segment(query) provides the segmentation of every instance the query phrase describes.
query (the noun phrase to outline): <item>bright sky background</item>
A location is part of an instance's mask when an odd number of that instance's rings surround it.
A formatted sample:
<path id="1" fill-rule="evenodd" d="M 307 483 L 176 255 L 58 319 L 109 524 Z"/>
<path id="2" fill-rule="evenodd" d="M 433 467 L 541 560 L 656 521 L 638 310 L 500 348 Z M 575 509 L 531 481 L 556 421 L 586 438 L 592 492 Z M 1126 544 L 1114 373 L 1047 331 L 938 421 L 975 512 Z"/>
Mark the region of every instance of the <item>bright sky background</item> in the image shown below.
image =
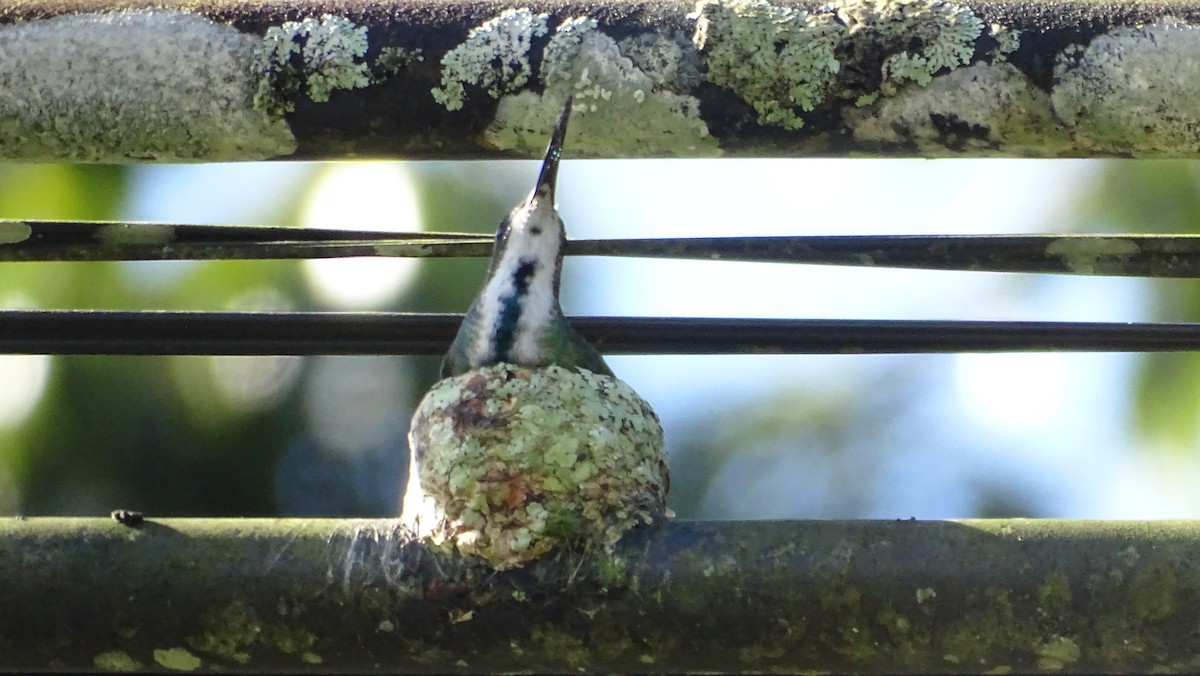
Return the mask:
<path id="1" fill-rule="evenodd" d="M 931 487 L 983 466 L 996 472 L 1021 474 L 1044 489 L 1046 504 L 1057 517 L 1200 517 L 1194 461 L 1132 452 L 1125 427 L 1133 359 L 1126 355 L 1027 354 L 893 357 L 789 356 L 613 357 L 613 369 L 657 408 L 669 437 L 685 434 L 693 418 L 796 382 L 837 382 L 909 358 L 947 383 L 931 420 L 976 429 L 981 441 L 954 457 L 931 457 L 903 469 L 873 516 L 935 518 L 961 515 L 963 496 Z M 865 160 L 567 161 L 560 171 L 558 200 L 572 238 L 814 234 L 957 234 L 1055 231 L 1067 204 L 1100 166 L 1097 162 L 990 160 Z M 1142 320 L 1138 280 L 909 271 L 768 264 L 603 259 L 569 259 L 564 278 L 564 307 L 568 314 L 818 318 Z M 271 194 L 288 194 L 312 165 L 276 163 L 141 168 L 127 218 L 183 222 L 259 223 L 274 210 Z M 320 228 L 368 224 L 399 230 L 419 230 L 411 183 L 424 172 L 453 170 L 446 162 L 344 164 L 326 173 L 306 203 L 304 222 Z M 310 284 L 335 309 L 368 309 L 403 291 L 412 270 L 408 261 L 386 261 L 370 266 L 342 261 L 309 266 Z M 524 196 L 538 169 L 534 162 L 499 162 L 477 189 L 491 190 L 513 205 Z M 731 482 L 731 490 L 785 490 L 769 482 L 789 475 L 779 467 L 747 486 Z M 786 504 L 779 513 L 751 513 L 744 516 L 788 516 Z M 344 213 L 346 203 L 359 204 L 354 214 Z M 736 502 L 736 494 L 711 498 Z"/>

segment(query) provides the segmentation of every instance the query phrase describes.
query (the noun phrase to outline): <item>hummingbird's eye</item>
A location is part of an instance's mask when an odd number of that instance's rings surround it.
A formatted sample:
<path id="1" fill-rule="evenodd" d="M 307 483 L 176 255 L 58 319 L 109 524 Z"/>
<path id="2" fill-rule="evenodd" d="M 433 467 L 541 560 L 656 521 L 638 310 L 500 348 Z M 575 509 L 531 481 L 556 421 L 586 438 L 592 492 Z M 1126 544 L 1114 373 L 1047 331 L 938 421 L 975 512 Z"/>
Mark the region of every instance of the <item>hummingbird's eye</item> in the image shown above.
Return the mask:
<path id="1" fill-rule="evenodd" d="M 497 236 L 502 238 L 507 236 L 512 226 L 514 218 L 512 214 L 511 214 L 503 219 L 497 229 Z"/>

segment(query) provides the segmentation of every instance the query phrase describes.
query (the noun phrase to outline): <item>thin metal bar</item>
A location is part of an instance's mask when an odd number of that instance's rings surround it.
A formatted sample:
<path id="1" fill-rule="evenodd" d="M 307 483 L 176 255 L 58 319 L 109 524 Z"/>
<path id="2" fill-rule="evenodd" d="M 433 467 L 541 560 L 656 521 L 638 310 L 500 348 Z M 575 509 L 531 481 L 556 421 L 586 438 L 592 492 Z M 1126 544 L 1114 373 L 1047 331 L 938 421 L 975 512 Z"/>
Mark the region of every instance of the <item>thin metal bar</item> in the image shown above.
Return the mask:
<path id="1" fill-rule="evenodd" d="M 938 321 L 642 318 L 634 317 L 579 317 L 571 320 L 584 336 L 608 354 L 868 354 L 1057 351 L 1086 352 L 1163 352 L 1200 350 L 1200 324 L 1145 324 L 973 321 Z M 390 354 L 441 355 L 448 346 L 463 317 L 447 314 L 43 311 L 0 311 L 0 354 L 206 354 L 221 355 Z"/>
<path id="2" fill-rule="evenodd" d="M 492 237 L 465 233 L 406 233 L 269 226 L 243 226 L 130 222 L 0 220 L 0 261 L 22 262 L 70 261 L 295 259 L 364 256 L 429 257 L 491 255 Z"/>
<path id="3" fill-rule="evenodd" d="M 813 236 L 576 240 L 568 242 L 567 255 L 646 257 L 947 270 L 1156 277 L 1200 278 L 1200 235 L 991 235 Z M 462 233 L 392 233 L 372 231 L 288 228 L 276 226 L 228 226 L 118 222 L 14 221 L 0 221 L 0 261 L 54 261 L 318 258 L 360 256 L 427 257 L 490 256 L 492 237 Z"/>
<path id="4" fill-rule="evenodd" d="M 585 240 L 568 242 L 567 253 L 571 255 L 600 255 L 811 264 L 941 270 L 1153 277 L 1200 277 L 1200 235 L 1025 234 L 1021 235 L 873 235 L 746 237 L 714 238 Z"/>

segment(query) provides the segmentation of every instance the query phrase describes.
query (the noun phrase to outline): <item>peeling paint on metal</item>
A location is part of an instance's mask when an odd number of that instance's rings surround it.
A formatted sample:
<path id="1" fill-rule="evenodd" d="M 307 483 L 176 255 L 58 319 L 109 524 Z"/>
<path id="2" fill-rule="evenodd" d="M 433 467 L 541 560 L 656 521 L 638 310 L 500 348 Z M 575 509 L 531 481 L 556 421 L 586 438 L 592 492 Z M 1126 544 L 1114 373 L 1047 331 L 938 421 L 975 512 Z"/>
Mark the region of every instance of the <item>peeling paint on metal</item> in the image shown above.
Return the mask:
<path id="1" fill-rule="evenodd" d="M 24 222 L 18 221 L 0 221 L 0 245 L 20 243 L 28 239 L 32 234 L 32 230 L 31 226 Z"/>
<path id="2" fill-rule="evenodd" d="M 1082 274 L 1094 274 L 1106 259 L 1120 258 L 1139 253 L 1141 249 L 1136 242 L 1122 238 L 1087 239 L 1075 238 L 1067 236 L 1055 240 L 1046 247 L 1045 255 L 1059 257 L 1070 271 Z"/>

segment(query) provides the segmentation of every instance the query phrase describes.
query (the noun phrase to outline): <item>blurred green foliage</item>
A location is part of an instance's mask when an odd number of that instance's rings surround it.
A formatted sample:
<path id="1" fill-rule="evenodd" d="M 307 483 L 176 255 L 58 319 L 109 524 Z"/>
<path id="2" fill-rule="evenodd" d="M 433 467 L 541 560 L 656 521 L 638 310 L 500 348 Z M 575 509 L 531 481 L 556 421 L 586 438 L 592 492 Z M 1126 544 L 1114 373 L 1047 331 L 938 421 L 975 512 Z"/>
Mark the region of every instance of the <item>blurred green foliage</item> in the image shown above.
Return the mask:
<path id="1" fill-rule="evenodd" d="M 669 457 L 672 480 L 671 504 L 680 517 L 704 519 L 752 518 L 869 518 L 896 514 L 897 502 L 910 505 L 932 502 L 903 496 L 905 486 L 944 483 L 938 503 L 965 505 L 957 516 L 1000 517 L 1034 517 L 1046 514 L 1039 487 L 1014 481 L 1014 477 L 973 462 L 970 454 L 985 455 L 994 444 L 960 421 L 951 420 L 947 409 L 928 405 L 948 385 L 944 379 L 950 358 L 939 355 L 892 358 L 851 378 L 795 383 L 766 390 L 752 400 L 696 421 Z M 847 359 L 842 354 L 825 359 Z"/>
<path id="2" fill-rule="evenodd" d="M 99 514 L 118 508 L 140 509 L 158 515 L 280 515 L 276 479 L 278 464 L 289 448 L 305 447 L 314 476 L 312 509 L 294 496 L 284 509 L 308 513 L 322 508 L 332 515 L 381 516 L 395 514 L 399 485 L 381 492 L 376 485 L 403 481 L 403 445 L 379 451 L 392 454 L 385 466 L 395 473 L 364 488 L 348 466 L 354 459 L 321 452 L 303 418 L 302 384 L 293 385 L 275 405 L 244 410 L 228 404 L 214 376 L 213 357 L 153 357 L 55 356 L 40 404 L 24 423 L 0 431 L 0 479 L 0 494 L 15 490 L 17 497 L 0 495 L 0 508 L 30 514 Z M 321 309 L 306 288 L 299 262 L 288 261 L 183 262 L 179 263 L 19 263 L 0 266 L 0 308 L 217 310 L 234 309 Z M 0 218 L 120 219 L 132 182 L 132 172 L 121 167 L 0 165 Z M 429 223 L 456 222 L 458 230 L 490 231 L 506 207 L 486 191 L 463 192 L 461 179 L 445 172 L 431 172 L 418 187 L 422 217 Z M 469 260 L 424 264 L 417 282 L 385 311 L 460 311 L 468 302 L 483 274 L 485 261 Z M 268 196 L 276 206 L 273 223 L 296 224 L 304 194 L 322 169 L 315 168 L 293 193 Z M 437 359 L 406 361 L 414 398 L 434 379 Z M 415 400 L 391 403 L 403 431 Z M 311 359 L 300 368 L 300 384 L 311 375 Z M 341 490 L 345 497 L 331 502 L 322 492 Z"/>
<path id="3" fill-rule="evenodd" d="M 733 493 L 755 494 L 755 479 L 769 476 L 771 468 L 790 456 L 812 471 L 793 476 L 795 493 L 833 488 L 833 499 L 821 501 L 830 514 L 862 514 L 861 503 L 877 482 L 878 463 L 847 462 L 851 449 L 864 445 L 879 451 L 882 428 L 895 417 L 895 409 L 887 416 L 873 414 L 884 404 L 876 396 L 884 391 L 861 383 L 844 381 L 837 383 L 820 382 L 779 389 L 767 396 L 756 397 L 749 405 L 739 405 L 707 423 L 699 423 L 671 456 L 672 504 L 682 518 L 715 518 L 728 510 L 710 506 L 723 468 L 736 456 L 762 469 L 745 478 L 745 485 Z"/>
<path id="4" fill-rule="evenodd" d="M 1115 161 L 1105 163 L 1095 182 L 1078 200 L 1074 218 L 1074 229 L 1085 231 L 1178 234 L 1200 233 L 1200 177 L 1196 163 L 1184 161 Z M 1141 354 L 1137 378 L 1136 403 L 1131 412 L 1135 429 L 1147 438 L 1153 447 L 1193 454 L 1200 439 L 1200 352 Z M 1149 282 L 1146 320 L 1172 322 L 1200 322 L 1200 281 L 1165 279 Z"/>
<path id="5" fill-rule="evenodd" d="M 22 424 L 0 430 L 0 510 L 36 514 L 98 514 L 117 508 L 141 509 L 157 515 L 271 515 L 304 514 L 379 516 L 393 514 L 403 470 L 403 447 L 391 442 L 358 459 L 323 448 L 306 419 L 305 388 L 320 370 L 311 358 L 300 361 L 294 383 L 267 406 L 238 406 L 222 394 L 212 359 L 204 357 L 54 357 L 40 406 Z M 959 447 L 987 445 L 963 426 L 927 419 L 924 402 L 949 386 L 912 366 L 880 370 L 860 381 L 804 383 L 728 403 L 681 426 L 689 432 L 672 440 L 673 508 L 683 517 L 724 518 L 736 513 L 727 503 L 763 490 L 804 495 L 775 502 L 808 506 L 795 516 L 866 516 L 875 508 L 872 498 L 897 477 Z M 326 309 L 310 293 L 298 262 L 237 261 L 185 263 L 23 263 L 0 266 L 0 308 L 181 309 Z M 1191 233 L 1200 214 L 1200 184 L 1191 162 L 1109 162 L 1071 215 L 1074 230 Z M 105 219 L 121 217 L 134 179 L 131 171 L 116 167 L 0 165 L 0 218 Z M 1200 431 L 1200 354 L 1143 355 L 1133 418 L 1138 429 L 1160 444 L 1191 451 Z M 429 167 L 417 172 L 421 216 L 429 229 L 490 232 L 524 185 L 482 176 L 488 168 L 473 165 L 452 171 Z M 416 281 L 383 310 L 461 312 L 482 281 L 486 260 L 449 259 L 423 263 Z M 983 471 L 973 477 L 974 515 L 1037 515 L 1039 503 L 1001 478 Z M 1200 321 L 1200 284 L 1188 280 L 1150 281 L 1150 320 Z M 406 380 L 402 400 L 387 402 L 401 432 L 417 396 L 435 379 L 437 359 L 396 357 Z M 288 193 L 269 196 L 275 212 L 265 222 L 292 224 L 299 222 L 304 194 L 324 169 L 317 166 Z M 254 368 L 250 361 L 224 363 L 227 369 Z M 785 477 L 780 468 L 801 468 Z"/>

